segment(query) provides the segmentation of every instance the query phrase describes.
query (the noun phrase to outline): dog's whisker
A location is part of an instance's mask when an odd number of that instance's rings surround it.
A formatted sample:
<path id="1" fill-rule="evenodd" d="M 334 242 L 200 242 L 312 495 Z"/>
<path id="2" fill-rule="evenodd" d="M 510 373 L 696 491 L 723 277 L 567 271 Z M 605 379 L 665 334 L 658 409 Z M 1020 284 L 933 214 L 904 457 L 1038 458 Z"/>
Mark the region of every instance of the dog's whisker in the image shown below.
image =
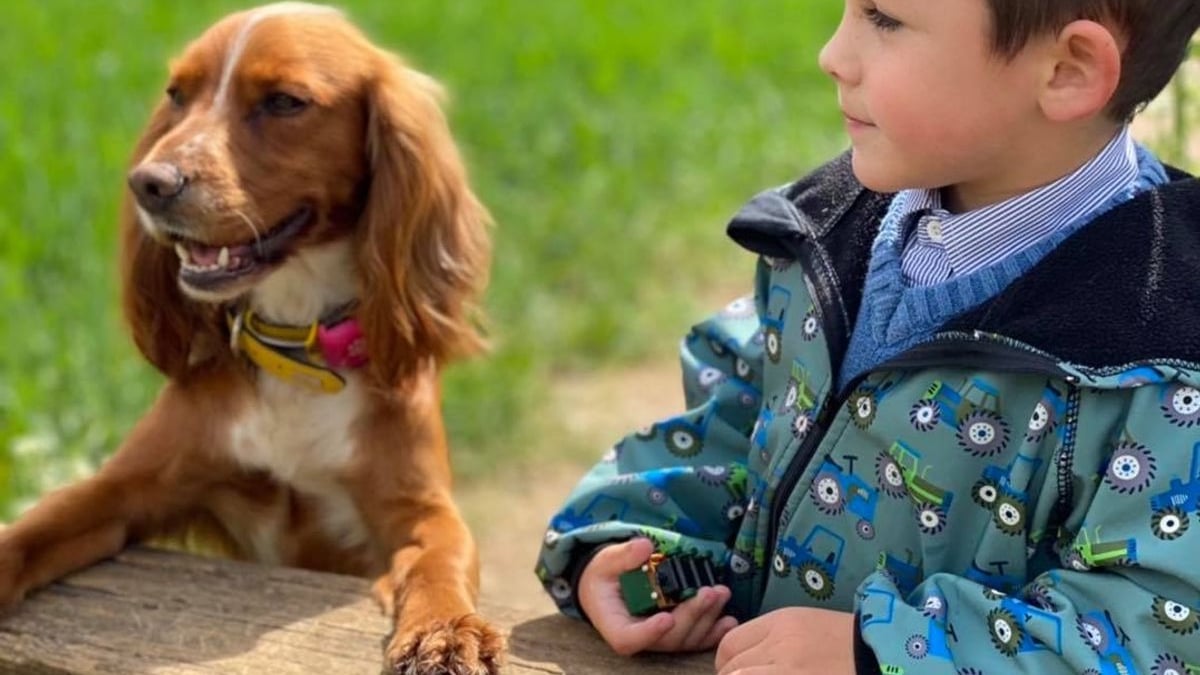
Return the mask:
<path id="1" fill-rule="evenodd" d="M 247 214 L 240 210 L 235 210 L 235 214 L 241 218 L 254 235 L 256 248 L 260 255 L 263 251 L 262 246 L 262 237 L 260 228 L 255 223 Z"/>

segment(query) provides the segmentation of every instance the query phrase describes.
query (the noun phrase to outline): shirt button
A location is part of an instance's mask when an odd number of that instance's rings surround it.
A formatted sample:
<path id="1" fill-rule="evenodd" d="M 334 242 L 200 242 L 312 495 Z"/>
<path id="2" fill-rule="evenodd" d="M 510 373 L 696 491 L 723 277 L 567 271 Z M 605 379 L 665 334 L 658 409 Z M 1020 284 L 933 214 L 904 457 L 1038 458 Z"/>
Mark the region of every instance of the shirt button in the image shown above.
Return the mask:
<path id="1" fill-rule="evenodd" d="M 936 243 L 942 243 L 943 239 L 943 229 L 941 220 L 934 218 L 930 218 L 926 224 L 926 233 L 931 240 Z"/>

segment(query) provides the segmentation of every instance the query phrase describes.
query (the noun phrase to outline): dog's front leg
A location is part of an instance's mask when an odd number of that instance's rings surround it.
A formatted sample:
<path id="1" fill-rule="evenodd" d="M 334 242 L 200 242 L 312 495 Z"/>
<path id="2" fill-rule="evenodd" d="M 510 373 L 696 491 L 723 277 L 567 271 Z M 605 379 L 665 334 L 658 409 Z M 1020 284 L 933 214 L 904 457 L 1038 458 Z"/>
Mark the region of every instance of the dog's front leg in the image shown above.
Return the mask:
<path id="1" fill-rule="evenodd" d="M 151 410 L 140 420 L 114 456 L 92 477 L 48 494 L 9 527 L 0 529 L 0 608 L 17 603 L 31 590 L 116 553 L 132 540 L 145 537 L 196 502 L 196 495 L 218 469 L 214 460 L 204 458 L 198 449 L 209 432 L 203 428 L 203 419 L 195 419 L 200 411 L 188 396 L 169 384 Z"/>
<path id="2" fill-rule="evenodd" d="M 375 537 L 390 554 L 390 569 L 375 583 L 375 593 L 394 622 L 394 630 L 385 642 L 385 673 L 400 675 L 437 673 L 481 675 L 499 673 L 505 648 L 503 636 L 474 611 L 479 582 L 477 552 L 470 533 L 451 499 L 449 469 L 440 418 L 435 412 L 412 425 L 413 417 L 404 415 L 411 423 L 370 433 L 382 446 L 368 449 L 351 490 Z"/>

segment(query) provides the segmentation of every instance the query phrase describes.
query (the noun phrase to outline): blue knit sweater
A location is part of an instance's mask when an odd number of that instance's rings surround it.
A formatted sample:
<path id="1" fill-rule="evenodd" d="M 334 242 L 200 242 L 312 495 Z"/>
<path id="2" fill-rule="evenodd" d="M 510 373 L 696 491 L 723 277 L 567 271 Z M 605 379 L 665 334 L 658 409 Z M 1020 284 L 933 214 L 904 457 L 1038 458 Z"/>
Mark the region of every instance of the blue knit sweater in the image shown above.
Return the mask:
<path id="1" fill-rule="evenodd" d="M 1144 190 L 1167 181 L 1166 171 L 1156 157 L 1142 146 L 1138 146 L 1139 177 L 1132 188 L 1121 192 L 1091 213 L 1020 251 L 974 273 L 929 286 L 910 285 L 904 281 L 900 259 L 904 246 L 905 223 L 895 200 L 884 218 L 872 249 L 872 256 L 864 285 L 863 299 L 840 373 L 838 386 L 841 390 L 854 378 L 919 343 L 930 339 L 946 321 L 994 297 L 1033 266 L 1060 243 L 1096 217 Z"/>

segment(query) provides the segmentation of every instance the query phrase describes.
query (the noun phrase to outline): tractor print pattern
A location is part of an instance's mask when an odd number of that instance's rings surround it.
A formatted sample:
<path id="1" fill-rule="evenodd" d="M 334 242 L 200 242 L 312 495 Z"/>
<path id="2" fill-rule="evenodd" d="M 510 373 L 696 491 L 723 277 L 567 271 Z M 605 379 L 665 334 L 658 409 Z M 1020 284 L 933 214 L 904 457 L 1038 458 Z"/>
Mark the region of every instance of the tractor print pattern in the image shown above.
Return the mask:
<path id="1" fill-rule="evenodd" d="M 938 365 L 868 373 L 840 392 L 830 361 L 831 310 L 811 294 L 803 266 L 763 260 L 755 298 L 738 300 L 689 332 L 681 347 L 688 411 L 649 425 L 619 441 L 583 480 L 548 526 L 536 571 L 564 612 L 577 613 L 571 580 L 596 547 L 633 536 L 650 537 L 660 552 L 709 556 L 723 571 L 734 596 L 727 610 L 742 619 L 796 604 L 857 612 L 862 636 L 887 673 L 967 673 L 1038 672 L 1045 663 L 1064 663 L 1063 672 L 1200 673 L 1200 590 L 1155 580 L 1188 577 L 1200 552 L 1200 537 L 1191 521 L 1200 516 L 1200 373 L 1162 365 L 1141 365 L 1101 374 L 1066 365 L 1034 370 Z M 993 339 L 1028 360 L 1019 344 Z"/>

